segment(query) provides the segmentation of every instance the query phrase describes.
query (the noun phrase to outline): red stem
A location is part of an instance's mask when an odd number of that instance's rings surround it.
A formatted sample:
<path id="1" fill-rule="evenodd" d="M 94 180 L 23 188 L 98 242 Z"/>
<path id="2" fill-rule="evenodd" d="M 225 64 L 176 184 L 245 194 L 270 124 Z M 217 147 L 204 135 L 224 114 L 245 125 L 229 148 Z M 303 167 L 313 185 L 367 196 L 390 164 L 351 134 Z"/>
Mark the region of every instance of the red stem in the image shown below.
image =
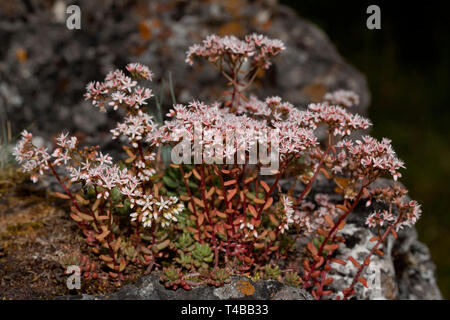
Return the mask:
<path id="1" fill-rule="evenodd" d="M 193 196 L 189 187 L 187 179 L 186 179 L 184 170 L 183 169 L 181 164 L 180 167 L 180 171 L 183 177 L 183 179 L 185 186 L 186 189 L 194 212 L 194 215 L 197 217 L 195 221 L 197 230 L 198 230 L 198 235 L 199 241 L 202 245 L 203 242 L 201 236 L 201 232 L 200 227 L 198 223 L 198 214 L 196 209 L 194 199 L 193 201 Z"/>
<path id="2" fill-rule="evenodd" d="M 300 204 L 304 197 L 308 194 L 311 189 L 313 183 L 317 177 L 324 162 L 326 156 L 329 152 L 331 149 L 331 142 L 328 147 L 324 152 L 321 157 L 320 161 L 312 177 L 307 185 L 297 199 L 297 204 Z"/>
<path id="3" fill-rule="evenodd" d="M 325 246 L 328 242 L 328 241 L 334 234 L 339 226 L 345 219 L 354 209 L 362 197 L 364 188 L 368 186 L 363 184 L 351 207 L 349 208 L 345 214 L 343 214 L 328 233 L 326 237 L 323 241 L 318 251 L 317 256 L 320 257 L 323 251 Z M 309 280 L 312 274 L 315 270 L 315 266 L 317 265 L 317 261 L 314 261 L 314 262 L 311 267 L 310 270 L 305 278 L 305 281 L 303 285 L 303 289 L 306 289 L 306 287 L 309 283 Z"/>

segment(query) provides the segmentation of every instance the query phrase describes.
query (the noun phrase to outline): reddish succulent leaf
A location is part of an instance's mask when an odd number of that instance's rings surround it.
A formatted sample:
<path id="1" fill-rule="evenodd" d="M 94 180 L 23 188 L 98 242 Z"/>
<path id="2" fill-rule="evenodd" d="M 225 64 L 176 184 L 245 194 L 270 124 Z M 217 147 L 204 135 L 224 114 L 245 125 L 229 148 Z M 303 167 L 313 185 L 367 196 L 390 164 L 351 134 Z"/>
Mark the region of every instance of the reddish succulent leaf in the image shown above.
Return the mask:
<path id="1" fill-rule="evenodd" d="M 246 185 L 253 181 L 254 179 L 255 181 L 256 176 L 252 176 L 254 177 L 250 177 L 246 179 L 245 178 L 244 184 L 246 184 Z"/>
<path id="2" fill-rule="evenodd" d="M 238 180 L 234 179 L 232 180 L 231 180 L 224 182 L 224 186 L 228 186 L 233 185 L 237 183 L 237 181 Z"/>
<path id="3" fill-rule="evenodd" d="M 324 296 L 332 294 L 332 291 L 330 290 L 326 290 L 322 292 L 322 296 Z"/>
<path id="4" fill-rule="evenodd" d="M 197 179 L 200 180 L 201 180 L 201 176 L 200 175 L 196 169 L 193 169 L 192 172 Z"/>
<path id="5" fill-rule="evenodd" d="M 212 196 L 215 190 L 215 187 L 211 187 L 209 191 L 207 192 L 206 197 L 207 199 L 211 199 Z"/>
<path id="6" fill-rule="evenodd" d="M 351 256 L 350 255 L 348 259 L 358 268 L 359 268 L 361 267 L 359 263 Z"/>
<path id="7" fill-rule="evenodd" d="M 79 222 L 83 221 L 83 219 L 82 219 L 77 215 L 73 213 L 71 213 L 70 216 L 74 221 Z"/>
<path id="8" fill-rule="evenodd" d="M 55 192 L 54 195 L 59 198 L 68 200 L 69 199 L 71 198 L 67 195 L 59 192 Z"/>
<path id="9" fill-rule="evenodd" d="M 118 237 L 114 244 L 113 250 L 116 254 L 120 248 L 121 241 L 121 237 Z"/>
<path id="10" fill-rule="evenodd" d="M 197 234 L 197 229 L 194 228 L 189 226 L 186 226 L 186 229 L 191 232 L 195 234 L 196 232 Z"/>
<path id="11" fill-rule="evenodd" d="M 329 173 L 325 168 L 321 168 L 320 171 L 327 179 L 330 179 L 331 177 Z"/>
<path id="12" fill-rule="evenodd" d="M 303 260 L 303 265 L 305 270 L 308 271 L 310 270 L 310 264 L 308 259 L 304 259 L 306 260 Z"/>
<path id="13" fill-rule="evenodd" d="M 268 192 L 269 194 L 270 188 L 266 182 L 262 180 L 260 180 L 260 183 L 262 187 L 263 187 L 267 194 Z"/>
<path id="14" fill-rule="evenodd" d="M 317 252 L 318 253 L 316 248 L 312 242 L 308 242 L 307 245 L 308 250 L 314 255 L 312 256 L 317 256 Z"/>
<path id="15" fill-rule="evenodd" d="M 358 281 L 363 284 L 367 289 L 368 287 L 368 285 L 366 279 L 365 279 L 361 277 L 357 279 L 359 280 Z"/>
<path id="16" fill-rule="evenodd" d="M 105 230 L 105 231 L 101 233 L 102 234 L 96 236 L 95 238 L 100 241 L 103 241 L 105 237 L 109 235 L 110 233 L 110 231 L 109 230 Z"/>
<path id="17" fill-rule="evenodd" d="M 316 264 L 316 268 L 318 268 L 324 263 L 325 259 L 321 256 L 315 255 L 314 259 L 315 258 L 317 257 L 317 261 L 318 261 Z"/>
<path id="18" fill-rule="evenodd" d="M 253 205 L 249 204 L 248 207 L 249 210 L 252 216 L 256 218 L 257 216 L 258 215 L 256 210 Z"/>
<path id="19" fill-rule="evenodd" d="M 235 196 L 237 192 L 237 188 L 235 188 L 233 189 L 228 191 L 227 196 L 227 200 L 229 201 Z"/>
<path id="20" fill-rule="evenodd" d="M 323 236 L 326 237 L 327 235 L 327 234 L 323 229 L 319 228 L 318 227 L 317 232 L 318 234 Z"/>
<path id="21" fill-rule="evenodd" d="M 393 235 L 396 240 L 398 237 L 397 233 L 396 232 L 393 228 L 391 228 L 391 232 Z"/>
<path id="22" fill-rule="evenodd" d="M 324 218 L 326 223 L 327 223 L 330 228 L 333 228 L 334 227 L 334 223 L 330 216 L 327 214 L 323 215 Z"/>
<path id="23" fill-rule="evenodd" d="M 255 198 L 257 197 L 253 198 L 253 201 L 258 204 L 265 204 L 265 201 L 263 199 Z"/>
<path id="24" fill-rule="evenodd" d="M 106 262 L 111 262 L 113 261 L 112 257 L 108 256 L 102 254 L 102 255 L 99 256 L 100 259 Z"/>
<path id="25" fill-rule="evenodd" d="M 203 224 L 204 220 L 204 214 L 199 214 L 198 217 L 198 225 L 201 226 Z"/>
<path id="26" fill-rule="evenodd" d="M 269 233 L 269 238 L 271 241 L 275 241 L 276 240 L 276 236 L 275 232 L 271 231 Z"/>
<path id="27" fill-rule="evenodd" d="M 263 210 L 267 210 L 272 204 L 273 203 L 273 199 L 271 196 L 267 201 L 265 205 L 264 206 Z"/>
<path id="28" fill-rule="evenodd" d="M 216 209 L 215 212 L 216 215 L 221 218 L 226 219 L 227 217 L 228 216 L 224 213 Z"/>
<path id="29" fill-rule="evenodd" d="M 255 243 L 254 246 L 256 249 L 261 249 L 265 247 L 265 244 L 263 243 Z"/>
<path id="30" fill-rule="evenodd" d="M 80 218 L 86 221 L 92 221 L 95 219 L 91 216 L 78 211 L 77 214 Z"/>
<path id="31" fill-rule="evenodd" d="M 339 244 L 328 244 L 330 245 L 325 245 L 324 248 L 324 250 L 330 251 L 331 252 L 337 250 L 339 248 Z"/>
<path id="32" fill-rule="evenodd" d="M 221 222 L 220 224 L 216 224 L 215 227 L 216 232 L 221 234 L 226 235 L 226 232 L 223 224 Z"/>
<path id="33" fill-rule="evenodd" d="M 194 197 L 193 198 L 193 199 L 196 205 L 197 205 L 203 208 L 205 207 L 203 201 L 198 198 Z"/>
<path id="34" fill-rule="evenodd" d="M 343 260 L 335 258 L 331 258 L 331 260 L 330 258 L 331 262 L 337 263 L 345 266 L 347 263 Z"/>
<path id="35" fill-rule="evenodd" d="M 279 221 L 275 218 L 273 214 L 269 214 L 269 218 L 272 223 L 273 224 L 278 227 L 279 223 Z"/>
<path id="36" fill-rule="evenodd" d="M 119 272 L 121 272 L 125 269 L 126 265 L 126 262 L 124 258 L 122 258 L 120 262 L 119 268 Z"/>

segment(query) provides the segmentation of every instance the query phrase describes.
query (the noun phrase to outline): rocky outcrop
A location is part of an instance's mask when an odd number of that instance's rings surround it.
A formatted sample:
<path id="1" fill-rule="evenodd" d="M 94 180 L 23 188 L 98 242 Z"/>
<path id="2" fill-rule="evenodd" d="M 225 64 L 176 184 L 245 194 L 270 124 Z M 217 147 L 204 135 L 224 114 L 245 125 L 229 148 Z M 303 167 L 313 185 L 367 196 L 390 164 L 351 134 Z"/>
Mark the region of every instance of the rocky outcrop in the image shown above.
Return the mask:
<path id="1" fill-rule="evenodd" d="M 0 5 L 0 37 L 3 42 L 0 52 L 0 112 L 5 112 L 15 131 L 19 131 L 32 124 L 34 133 L 47 138 L 63 129 L 87 134 L 88 143 L 98 143 L 99 132 L 108 132 L 114 114 L 100 114 L 89 104 L 83 100 L 84 87 L 89 81 L 102 79 L 106 73 L 118 67 L 123 68 L 126 63 L 136 61 L 151 65 L 157 79 L 149 85 L 159 97 L 161 89 L 161 80 L 165 80 L 166 91 L 170 72 L 177 101 L 184 103 L 196 99 L 211 101 L 219 97 L 227 84 L 214 69 L 205 63 L 191 67 L 184 62 L 186 48 L 212 33 L 242 36 L 253 31 L 283 40 L 288 48 L 283 55 L 274 60 L 274 65 L 255 84 L 254 93 L 263 98 L 268 96 L 277 95 L 299 107 L 318 100 L 329 90 L 348 89 L 356 91 L 361 97 L 360 105 L 351 109 L 362 114 L 366 113 L 369 101 L 369 93 L 364 76 L 343 60 L 327 37 L 319 28 L 300 17 L 292 10 L 272 0 L 258 1 L 237 0 L 229 1 L 158 1 L 136 0 L 98 2 L 87 0 L 79 1 L 82 17 L 81 30 L 67 30 L 65 22 L 65 7 L 71 1 L 55 0 L 46 2 L 32 0 L 28 1 L 2 1 Z M 170 95 L 166 92 L 165 104 L 171 104 Z"/>
<path id="2" fill-rule="evenodd" d="M 253 32 L 259 32 L 284 41 L 288 49 L 274 63 L 264 76 L 256 81 L 254 92 L 261 97 L 277 95 L 299 107 L 320 99 L 326 91 L 338 89 L 352 89 L 361 96 L 360 104 L 351 110 L 366 115 L 370 97 L 364 76 L 343 60 L 323 32 L 311 23 L 299 17 L 290 9 L 273 0 L 257 1 L 238 0 L 228 1 L 196 1 L 131 0 L 98 2 L 89 0 L 79 0 L 82 14 L 81 30 L 67 30 L 65 23 L 65 6 L 71 1 L 57 0 L 44 1 L 0 1 L 0 36 L 2 43 L 0 50 L 0 115 L 6 114 L 16 132 L 34 123 L 33 131 L 43 137 L 48 138 L 62 129 L 86 134 L 86 143 L 105 145 L 106 140 L 99 134 L 109 131 L 114 114 L 100 114 L 82 99 L 85 84 L 92 80 L 100 80 L 108 71 L 134 61 L 150 64 L 157 77 L 152 85 L 156 95 L 160 95 L 162 80 L 166 80 L 166 91 L 170 73 L 177 101 L 184 103 L 193 99 L 216 100 L 225 86 L 223 79 L 209 66 L 202 64 L 190 68 L 184 61 L 184 53 L 190 45 L 197 42 L 210 33 L 242 35 Z M 434 267 L 427 247 L 418 241 L 416 230 L 411 229 L 400 232 L 398 240 L 388 238 L 384 257 L 374 257 L 371 266 L 378 285 L 365 290 L 361 285 L 357 286 L 357 299 L 441 299 L 434 275 Z M 273 281 L 254 282 L 255 293 L 247 297 L 236 289 L 237 278 L 223 288 L 199 287 L 189 291 L 168 291 L 160 284 L 156 276 L 145 276 L 137 284 L 126 286 L 116 293 L 104 298 L 119 299 L 133 298 L 138 299 L 310 299 L 309 295 L 301 290 L 288 287 Z M 362 224 L 368 209 L 358 208 L 342 232 L 348 241 L 339 254 L 346 258 L 350 255 L 357 257 L 367 255 L 368 241 L 373 234 Z M 335 289 L 341 289 L 349 283 L 355 270 L 346 265 L 333 271 Z M 333 194 L 333 187 L 319 181 L 316 191 Z M 169 100 L 167 92 L 162 92 L 168 106 Z M 88 295 L 77 298 L 93 298 Z"/>
<path id="3" fill-rule="evenodd" d="M 407 228 L 399 231 L 397 240 L 391 234 L 387 239 L 382 249 L 384 256 L 372 255 L 370 267 L 365 270 L 365 275 L 370 287 L 366 288 L 361 284 L 356 284 L 356 299 L 409 299 L 430 300 L 443 299 L 436 281 L 435 271 L 436 267 L 432 261 L 428 247 L 419 241 L 415 228 Z M 350 255 L 358 261 L 364 261 L 373 245 L 369 240 L 375 235 L 364 223 L 372 209 L 360 204 L 356 207 L 354 212 L 348 217 L 346 226 L 339 232 L 347 241 L 340 247 L 337 254 L 338 259 L 347 260 Z M 336 292 L 340 292 L 344 288 L 349 286 L 355 275 L 357 270 L 350 262 L 345 265 L 334 264 L 329 274 L 335 280 L 330 287 Z M 339 196 L 333 193 L 334 185 L 327 180 L 319 178 L 313 189 L 313 194 L 322 193 L 329 194 L 331 199 L 343 201 Z M 374 183 L 374 187 L 382 187 L 393 183 L 393 181 L 385 179 L 379 179 Z M 296 247 L 300 248 L 305 246 L 309 239 L 300 239 Z M 282 183 L 284 189 L 289 189 L 290 181 L 285 179 Z M 303 187 L 299 185 L 295 193 L 300 193 Z"/>
<path id="4" fill-rule="evenodd" d="M 95 299 L 122 300 L 126 300 L 130 299 L 135 300 L 312 300 L 312 296 L 303 290 L 288 286 L 272 280 L 263 280 L 255 282 L 245 277 L 232 277 L 230 283 L 218 288 L 213 287 L 201 286 L 188 290 L 179 289 L 175 291 L 166 289 L 160 282 L 158 275 L 149 275 L 143 277 L 135 284 L 125 286 L 114 294 L 98 297 L 87 295 L 70 296 L 60 297 L 57 299 L 72 299 L 91 300 Z"/>

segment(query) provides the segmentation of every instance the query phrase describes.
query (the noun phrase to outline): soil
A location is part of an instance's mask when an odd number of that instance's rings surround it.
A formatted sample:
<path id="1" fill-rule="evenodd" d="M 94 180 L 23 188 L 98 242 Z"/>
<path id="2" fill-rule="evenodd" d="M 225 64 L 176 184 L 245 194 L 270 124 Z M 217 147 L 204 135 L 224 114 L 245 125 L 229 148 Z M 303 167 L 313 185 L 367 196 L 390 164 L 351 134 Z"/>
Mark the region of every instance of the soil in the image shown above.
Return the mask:
<path id="1" fill-rule="evenodd" d="M 51 196 L 45 191 L 27 183 L 15 183 L 3 184 L 0 189 L 0 299 L 51 299 L 57 296 L 63 295 L 85 293 L 97 295 L 113 292 L 117 290 L 116 286 L 100 273 L 98 279 L 81 279 L 82 286 L 80 290 L 68 290 L 66 285 L 67 277 L 62 262 L 64 258 L 79 252 L 95 262 L 94 256 L 90 253 L 76 224 L 68 215 L 69 209 L 65 205 L 64 201 L 58 200 Z M 136 278 L 139 270 L 131 270 L 132 274 L 130 278 Z"/>

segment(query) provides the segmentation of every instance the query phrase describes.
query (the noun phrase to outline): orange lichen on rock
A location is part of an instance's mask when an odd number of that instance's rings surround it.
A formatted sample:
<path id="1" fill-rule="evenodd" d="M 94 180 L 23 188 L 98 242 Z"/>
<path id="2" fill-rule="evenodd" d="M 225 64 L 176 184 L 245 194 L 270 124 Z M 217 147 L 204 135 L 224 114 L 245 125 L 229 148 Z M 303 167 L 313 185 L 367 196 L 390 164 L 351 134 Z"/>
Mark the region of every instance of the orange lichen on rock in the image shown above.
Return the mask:
<path id="1" fill-rule="evenodd" d="M 255 291 L 255 287 L 248 281 L 241 280 L 237 282 L 236 287 L 240 292 L 248 296 L 252 295 Z"/>

